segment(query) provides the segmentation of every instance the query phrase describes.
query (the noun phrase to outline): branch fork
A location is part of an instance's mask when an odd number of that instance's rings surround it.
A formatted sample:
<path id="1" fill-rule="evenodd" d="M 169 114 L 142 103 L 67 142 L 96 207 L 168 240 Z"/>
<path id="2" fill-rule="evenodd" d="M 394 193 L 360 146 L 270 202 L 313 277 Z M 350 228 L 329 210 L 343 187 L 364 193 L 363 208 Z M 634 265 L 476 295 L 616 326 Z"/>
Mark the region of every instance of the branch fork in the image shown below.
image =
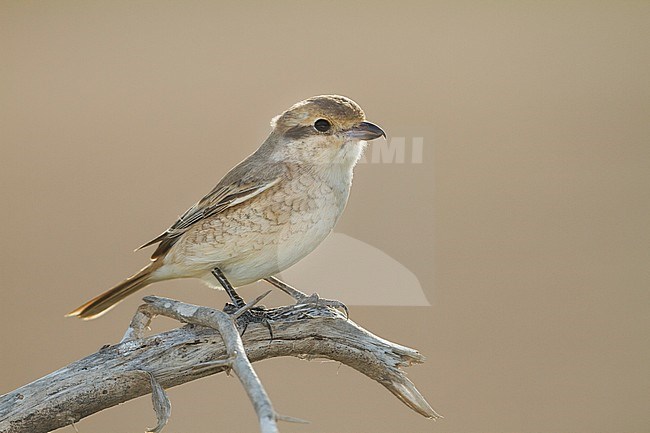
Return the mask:
<path id="1" fill-rule="evenodd" d="M 278 432 L 277 421 L 307 422 L 301 419 L 280 415 L 274 410 L 269 397 L 252 366 L 253 362 L 279 356 L 294 356 L 307 359 L 324 358 L 339 361 L 379 382 L 410 408 L 429 419 L 442 418 L 430 406 L 400 368 L 424 362 L 424 357 L 415 350 L 381 339 L 355 324 L 347 316 L 347 309 L 341 302 L 321 299 L 316 295 L 309 296 L 281 282 L 281 288 L 273 278 L 268 280 L 297 300 L 295 305 L 267 310 L 273 329 L 273 339 L 269 335 L 269 330 L 261 323 L 250 323 L 241 336 L 236 323 L 269 292 L 263 294 L 232 314 L 206 307 L 193 305 L 166 298 L 150 296 L 144 298 L 145 303 L 138 308 L 122 340 L 31 383 L 0 397 L 0 433 L 45 432 L 69 425 L 91 414 L 148 393 L 152 394 L 153 405 L 157 416 L 157 426 L 146 431 L 157 433 L 164 428 L 171 414 L 171 405 L 164 389 L 216 373 L 234 371 L 246 391 L 256 412 L 261 433 Z M 151 321 L 158 314 L 189 324 L 161 334 L 145 337 L 145 332 Z M 345 309 L 345 315 L 334 308 Z"/>

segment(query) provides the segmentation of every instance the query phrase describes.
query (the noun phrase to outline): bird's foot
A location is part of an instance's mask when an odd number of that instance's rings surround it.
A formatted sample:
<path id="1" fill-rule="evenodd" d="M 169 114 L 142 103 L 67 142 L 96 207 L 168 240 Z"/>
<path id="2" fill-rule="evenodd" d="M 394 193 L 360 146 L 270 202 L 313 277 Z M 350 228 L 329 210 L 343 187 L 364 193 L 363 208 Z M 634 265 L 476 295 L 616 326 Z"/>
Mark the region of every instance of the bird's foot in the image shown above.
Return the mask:
<path id="1" fill-rule="evenodd" d="M 322 298 L 320 296 L 318 293 L 314 293 L 297 301 L 296 304 L 307 304 L 314 305 L 322 307 L 327 307 L 335 309 L 342 309 L 345 313 L 346 319 L 350 318 L 349 317 L 349 310 L 347 306 L 343 303 L 341 301 Z"/>
<path id="2" fill-rule="evenodd" d="M 254 323 L 261 323 L 268 329 L 272 340 L 273 338 L 273 331 L 271 325 L 272 320 L 270 316 L 270 310 L 268 310 L 263 306 L 256 306 L 250 308 L 239 315 L 235 321 L 238 328 L 242 336 L 244 335 L 249 324 Z M 233 304 L 227 303 L 224 308 L 223 311 L 229 314 L 234 314 L 241 309 Z"/>

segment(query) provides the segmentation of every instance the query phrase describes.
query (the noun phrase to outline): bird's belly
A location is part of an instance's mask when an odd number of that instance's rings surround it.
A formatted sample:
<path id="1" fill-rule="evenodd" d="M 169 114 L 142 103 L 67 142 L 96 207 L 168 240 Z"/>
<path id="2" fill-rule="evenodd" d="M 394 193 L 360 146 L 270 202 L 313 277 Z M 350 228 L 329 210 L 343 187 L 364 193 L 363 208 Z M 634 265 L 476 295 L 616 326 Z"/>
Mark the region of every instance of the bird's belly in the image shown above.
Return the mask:
<path id="1" fill-rule="evenodd" d="M 243 207 L 236 208 L 219 218 L 203 223 L 201 228 L 179 241 L 183 245 L 175 245 L 173 254 L 167 258 L 174 262 L 173 267 L 185 277 L 199 277 L 214 287 L 217 283 L 211 272 L 217 266 L 234 286 L 245 285 L 275 274 L 291 266 L 314 250 L 327 236 L 332 230 L 342 211 L 345 203 L 326 195 L 315 198 L 306 197 L 254 209 Z"/>
<path id="2" fill-rule="evenodd" d="M 222 263 L 220 268 L 234 286 L 244 285 L 275 274 L 284 270 L 296 263 L 314 250 L 327 236 L 331 232 L 335 221 L 324 218 L 314 222 L 301 222 L 285 226 L 273 241 L 264 243 L 260 247 L 254 249 L 248 254 L 244 254 L 234 259 Z"/>

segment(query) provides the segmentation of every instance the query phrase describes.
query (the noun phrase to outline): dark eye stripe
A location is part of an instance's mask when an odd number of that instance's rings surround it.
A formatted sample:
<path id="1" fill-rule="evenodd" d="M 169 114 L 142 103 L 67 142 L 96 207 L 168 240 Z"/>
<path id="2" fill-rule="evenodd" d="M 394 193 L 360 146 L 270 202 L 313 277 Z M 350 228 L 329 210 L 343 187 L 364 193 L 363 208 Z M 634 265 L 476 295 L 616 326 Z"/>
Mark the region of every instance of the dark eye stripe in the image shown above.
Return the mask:
<path id="1" fill-rule="evenodd" d="M 298 125 L 291 128 L 287 130 L 284 134 L 287 138 L 298 139 L 303 138 L 314 134 L 311 126 Z"/>

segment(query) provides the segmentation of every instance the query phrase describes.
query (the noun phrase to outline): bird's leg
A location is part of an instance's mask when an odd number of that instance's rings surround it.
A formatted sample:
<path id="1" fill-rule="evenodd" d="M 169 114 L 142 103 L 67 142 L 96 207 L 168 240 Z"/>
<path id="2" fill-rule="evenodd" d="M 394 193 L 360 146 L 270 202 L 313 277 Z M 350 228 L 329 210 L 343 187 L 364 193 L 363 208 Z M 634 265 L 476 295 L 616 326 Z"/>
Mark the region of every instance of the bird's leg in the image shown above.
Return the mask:
<path id="1" fill-rule="evenodd" d="M 225 290 L 233 303 L 237 309 L 243 308 L 246 304 L 244 300 L 237 293 L 233 287 L 220 269 L 215 267 L 212 271 L 212 273 L 221 285 Z"/>
<path id="2" fill-rule="evenodd" d="M 245 332 L 249 323 L 263 323 L 268 329 L 272 340 L 273 338 L 273 334 L 269 318 L 265 309 L 263 306 L 257 306 L 250 309 L 242 314 L 237 321 L 237 323 L 243 325 L 242 336 Z M 212 271 L 212 273 L 226 291 L 234 305 L 234 309 L 231 311 L 223 310 L 229 313 L 233 313 L 246 306 L 246 303 L 240 295 L 238 294 L 220 269 L 215 267 Z"/>
<path id="3" fill-rule="evenodd" d="M 347 319 L 349 316 L 349 310 L 345 304 L 337 300 L 331 300 L 322 298 L 316 293 L 309 295 L 295 288 L 273 276 L 264 279 L 269 283 L 278 288 L 296 300 L 296 304 L 312 304 L 320 306 L 330 307 L 336 309 L 343 309 Z"/>
<path id="4" fill-rule="evenodd" d="M 291 297 L 298 302 L 302 301 L 307 298 L 309 295 L 293 287 L 277 278 L 277 277 L 272 276 L 264 279 L 274 286 L 278 288 L 287 294 Z"/>

